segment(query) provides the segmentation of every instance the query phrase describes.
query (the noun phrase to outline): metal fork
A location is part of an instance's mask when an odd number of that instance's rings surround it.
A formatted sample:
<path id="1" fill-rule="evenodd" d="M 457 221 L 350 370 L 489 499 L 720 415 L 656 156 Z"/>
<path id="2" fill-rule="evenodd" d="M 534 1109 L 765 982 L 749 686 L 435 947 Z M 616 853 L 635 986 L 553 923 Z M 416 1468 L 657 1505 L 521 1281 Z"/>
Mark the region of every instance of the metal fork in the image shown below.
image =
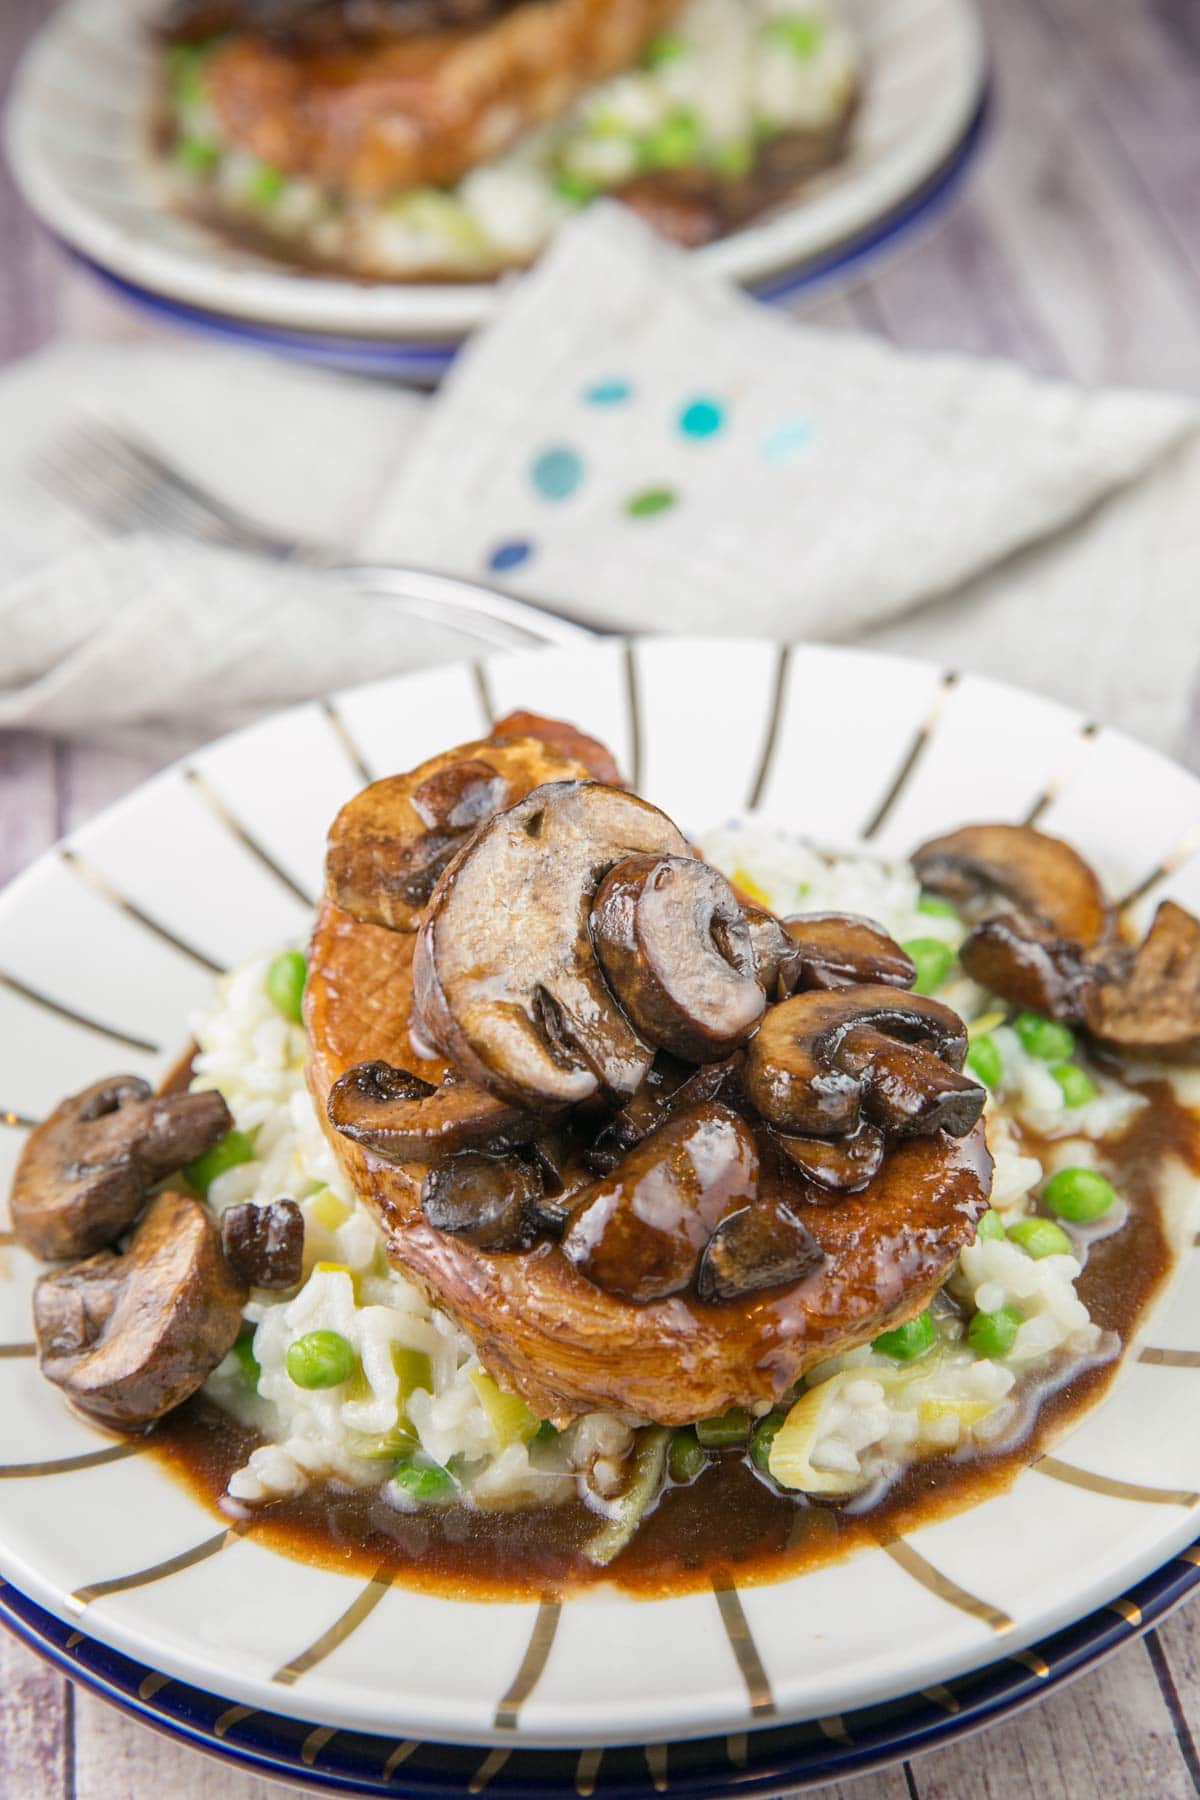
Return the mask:
<path id="1" fill-rule="evenodd" d="M 537 642 L 568 645 L 593 641 L 604 634 L 545 604 L 520 599 L 474 581 L 401 565 L 350 560 L 329 546 L 276 533 L 200 485 L 150 447 L 117 427 L 96 421 L 80 425 L 43 455 L 34 470 L 46 486 L 90 520 L 116 533 L 147 529 L 333 574 L 359 592 L 387 599 L 409 617 L 449 627 L 499 649 Z"/>

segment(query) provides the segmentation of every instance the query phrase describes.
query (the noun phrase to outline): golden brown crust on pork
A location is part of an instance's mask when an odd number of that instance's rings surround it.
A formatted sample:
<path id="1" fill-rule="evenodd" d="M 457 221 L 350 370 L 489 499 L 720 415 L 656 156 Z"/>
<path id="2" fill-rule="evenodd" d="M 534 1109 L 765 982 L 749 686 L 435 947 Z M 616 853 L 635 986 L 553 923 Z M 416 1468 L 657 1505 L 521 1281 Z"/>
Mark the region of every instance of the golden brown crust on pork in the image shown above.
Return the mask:
<path id="1" fill-rule="evenodd" d="M 378 196 L 417 185 L 450 185 L 479 163 L 502 152 L 526 132 L 560 115 L 586 88 L 636 62 L 643 48 L 677 14 L 682 0 L 530 0 L 483 25 L 376 44 L 310 50 L 281 48 L 259 35 L 237 35 L 215 53 L 206 75 L 207 92 L 228 140 L 274 167 L 364 196 Z"/>

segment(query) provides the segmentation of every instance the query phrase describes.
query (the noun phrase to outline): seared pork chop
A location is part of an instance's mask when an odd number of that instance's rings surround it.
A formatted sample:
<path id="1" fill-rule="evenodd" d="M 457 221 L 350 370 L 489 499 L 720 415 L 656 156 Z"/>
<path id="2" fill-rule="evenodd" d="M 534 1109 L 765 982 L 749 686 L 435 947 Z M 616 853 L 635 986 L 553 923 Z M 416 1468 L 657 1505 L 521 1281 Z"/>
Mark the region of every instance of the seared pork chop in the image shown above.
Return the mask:
<path id="1" fill-rule="evenodd" d="M 371 198 L 422 184 L 450 185 L 478 164 L 499 154 L 529 130 L 562 114 L 585 89 L 630 65 L 680 9 L 681 0 L 530 0 L 479 25 L 383 41 L 314 48 L 281 46 L 265 35 L 241 32 L 214 53 L 205 73 L 206 90 L 228 141 L 281 170 Z"/>
<path id="2" fill-rule="evenodd" d="M 987 1206 L 992 1168 L 981 1123 L 959 1140 L 940 1133 L 898 1141 L 868 1186 L 829 1205 L 776 1154 L 759 1125 L 765 1185 L 782 1195 L 826 1257 L 823 1263 L 795 1284 L 716 1305 L 685 1293 L 639 1306 L 587 1281 L 553 1241 L 521 1253 L 493 1253 L 431 1227 L 420 1210 L 423 1165 L 386 1163 L 326 1125 L 331 1143 L 352 1186 L 373 1211 L 386 1237 L 389 1256 L 470 1334 L 489 1373 L 558 1425 L 594 1409 L 623 1409 L 671 1426 L 781 1397 L 806 1368 L 918 1314 L 940 1286 Z M 321 1120 L 333 1082 L 354 1064 L 379 1060 L 438 1084 L 449 1068 L 411 1037 L 413 936 L 354 920 L 327 901 L 320 909 L 311 944 L 305 1010 L 310 1046 L 307 1079 Z"/>

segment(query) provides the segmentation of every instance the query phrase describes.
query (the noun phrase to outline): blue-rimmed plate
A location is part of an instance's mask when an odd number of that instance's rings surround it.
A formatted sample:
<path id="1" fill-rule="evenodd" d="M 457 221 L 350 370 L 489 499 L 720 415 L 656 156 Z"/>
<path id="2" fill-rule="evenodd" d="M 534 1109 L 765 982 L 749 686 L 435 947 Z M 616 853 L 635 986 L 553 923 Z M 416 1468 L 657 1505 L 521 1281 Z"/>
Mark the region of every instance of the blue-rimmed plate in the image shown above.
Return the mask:
<path id="1" fill-rule="evenodd" d="M 495 283 L 366 283 L 291 270 L 245 250 L 169 209 L 147 168 L 145 117 L 153 63 L 143 24 L 152 0 L 70 0 L 46 25 L 18 73 L 7 122 L 7 149 L 18 185 L 43 222 L 80 257 L 130 297 L 189 324 L 347 369 L 431 380 L 444 369 L 461 339 L 492 316 L 498 291 Z M 810 183 L 796 202 L 696 253 L 708 267 L 776 300 L 866 255 L 928 214 L 950 189 L 980 138 L 986 84 L 986 53 L 971 0 L 845 0 L 864 56 L 864 91 L 849 152 L 840 164 Z"/>
<path id="2" fill-rule="evenodd" d="M 487 1791 L 500 1800 L 643 1800 L 650 1789 L 682 1800 L 712 1800 L 717 1795 L 766 1796 L 852 1777 L 940 1746 L 1010 1716 L 1096 1664 L 1162 1620 L 1200 1585 L 1200 1545 L 1195 1545 L 1114 1602 L 1048 1640 L 947 1685 L 833 1719 L 739 1735 L 603 1749 L 509 1752 L 318 1728 L 283 1714 L 254 1711 L 166 1677 L 72 1629 L 10 1587 L 0 1587 L 0 1619 L 35 1652 L 125 1712 L 167 1736 L 258 1774 L 274 1776 L 320 1793 L 406 1796 L 408 1800 L 450 1800 Z"/>
<path id="3" fill-rule="evenodd" d="M 1122 1595 L 1192 1543 L 1200 1510 L 1200 1441 L 1190 1426 L 1200 1355 L 1200 1255 L 1182 1252 L 1175 1286 L 1154 1308 L 1106 1398 L 1003 1494 L 794 1581 L 739 1588 L 725 1577 L 700 1593 L 641 1601 L 611 1590 L 517 1605 L 458 1601 L 289 1561 L 213 1516 L 136 1444 L 113 1443 L 69 1413 L 38 1376 L 28 1345 L 33 1262 L 11 1245 L 0 1257 L 0 1400 L 6 1422 L 0 1474 L 0 1573 L 37 1605 L 153 1671 L 238 1704 L 333 1730 L 508 1750 L 674 1741 L 811 1720 L 832 1722 L 1014 1657 Z M 170 1062 L 217 969 L 305 931 L 319 886 L 327 822 L 364 777 L 417 763 L 517 705 L 570 717 L 610 743 L 640 788 L 693 834 L 740 812 L 822 841 L 898 854 L 967 818 L 1037 819 L 1073 840 L 1138 917 L 1166 892 L 1200 904 L 1200 782 L 1146 749 L 1033 695 L 888 656 L 754 641 L 670 639 L 604 643 L 426 671 L 290 710 L 213 745 L 155 779 L 35 865 L 0 897 L 0 1191 L 29 1126 L 65 1092 L 122 1067 L 157 1078 Z M 1181 1247 L 1191 1244 L 1193 1181 L 1179 1164 L 1172 1214 Z"/>

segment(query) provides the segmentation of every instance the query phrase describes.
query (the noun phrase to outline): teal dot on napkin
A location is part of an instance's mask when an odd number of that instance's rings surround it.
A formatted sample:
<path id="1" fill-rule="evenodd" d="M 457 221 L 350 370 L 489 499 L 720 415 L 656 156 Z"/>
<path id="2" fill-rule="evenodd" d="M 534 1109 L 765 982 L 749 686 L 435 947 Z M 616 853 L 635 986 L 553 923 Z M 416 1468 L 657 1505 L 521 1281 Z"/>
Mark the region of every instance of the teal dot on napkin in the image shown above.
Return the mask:
<path id="1" fill-rule="evenodd" d="M 790 460 L 808 447 L 812 438 L 812 427 L 807 419 L 796 417 L 782 421 L 771 430 L 763 441 L 762 452 L 768 462 L 784 462 Z"/>
<path id="2" fill-rule="evenodd" d="M 631 517 L 640 519 L 655 516 L 668 510 L 675 505 L 678 497 L 674 491 L 668 488 L 662 487 L 643 490 L 629 498 L 625 503 L 625 510 Z"/>
<path id="3" fill-rule="evenodd" d="M 583 461 L 576 451 L 566 446 L 555 446 L 542 451 L 534 460 L 529 472 L 533 485 L 544 498 L 557 501 L 569 498 L 577 489 L 583 477 Z"/>
<path id="4" fill-rule="evenodd" d="M 527 540 L 514 539 L 502 542 L 494 547 L 487 558 L 487 567 L 494 573 L 503 573 L 519 566 L 528 560 L 533 553 L 533 545 Z"/>
<path id="5" fill-rule="evenodd" d="M 586 403 L 600 407 L 620 405 L 629 399 L 633 392 L 631 384 L 622 378 L 610 378 L 600 381 L 585 389 L 583 397 Z"/>
<path id="6" fill-rule="evenodd" d="M 678 417 L 678 428 L 684 436 L 694 439 L 704 439 L 715 435 L 721 430 L 725 420 L 724 408 L 719 402 L 711 398 L 702 396 L 689 401 L 681 410 Z"/>

